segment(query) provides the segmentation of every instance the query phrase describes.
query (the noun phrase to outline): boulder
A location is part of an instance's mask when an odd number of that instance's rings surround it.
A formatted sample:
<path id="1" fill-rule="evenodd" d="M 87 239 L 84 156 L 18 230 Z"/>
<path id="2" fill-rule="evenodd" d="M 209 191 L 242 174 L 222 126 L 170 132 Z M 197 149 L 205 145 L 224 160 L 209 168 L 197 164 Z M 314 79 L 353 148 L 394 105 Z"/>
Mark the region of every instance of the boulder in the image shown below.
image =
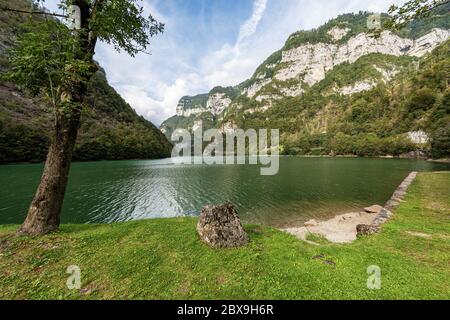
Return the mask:
<path id="1" fill-rule="evenodd" d="M 202 241 L 214 248 L 228 248 L 244 246 L 248 243 L 249 239 L 243 228 L 234 206 L 232 203 L 227 203 L 223 205 L 213 206 L 205 206 L 202 210 L 197 227 L 197 231 Z"/>
<path id="2" fill-rule="evenodd" d="M 383 208 L 382 206 L 378 205 L 372 205 L 372 206 L 364 208 L 364 211 L 368 213 L 379 213 Z"/>

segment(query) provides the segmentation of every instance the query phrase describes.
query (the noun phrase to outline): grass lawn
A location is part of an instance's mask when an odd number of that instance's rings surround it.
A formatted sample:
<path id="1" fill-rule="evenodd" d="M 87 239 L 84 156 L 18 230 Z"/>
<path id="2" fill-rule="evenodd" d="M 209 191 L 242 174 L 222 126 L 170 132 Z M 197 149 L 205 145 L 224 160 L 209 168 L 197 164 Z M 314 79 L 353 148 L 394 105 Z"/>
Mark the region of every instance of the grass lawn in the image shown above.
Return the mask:
<path id="1" fill-rule="evenodd" d="M 261 226 L 245 226 L 252 242 L 245 248 L 214 251 L 199 241 L 195 229 L 197 219 L 189 218 L 148 220 L 106 225 L 63 225 L 58 233 L 40 237 L 13 237 L 14 232 L 19 226 L 0 226 L 0 298 L 7 299 L 259 299 L 450 299 L 450 173 L 421 173 L 410 188 L 404 202 L 379 234 L 362 238 L 349 245 L 339 245 L 323 242 L 318 246 L 308 244 L 275 229 Z M 70 291 L 66 286 L 68 265 L 78 265 L 81 269 L 82 289 Z M 372 265 L 381 267 L 381 290 L 367 290 L 367 268 Z"/>

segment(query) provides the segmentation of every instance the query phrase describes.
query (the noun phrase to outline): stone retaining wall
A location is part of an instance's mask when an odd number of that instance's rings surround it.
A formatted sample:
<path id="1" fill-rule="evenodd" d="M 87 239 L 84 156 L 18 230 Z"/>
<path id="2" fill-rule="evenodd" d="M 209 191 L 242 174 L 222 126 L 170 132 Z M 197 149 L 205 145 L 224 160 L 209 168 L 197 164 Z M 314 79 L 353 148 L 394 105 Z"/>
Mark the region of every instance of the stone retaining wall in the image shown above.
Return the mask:
<path id="1" fill-rule="evenodd" d="M 391 198 L 387 201 L 385 205 L 376 216 L 371 225 L 367 225 L 361 224 L 356 227 L 357 231 L 357 235 L 366 235 L 376 233 L 380 231 L 381 225 L 387 221 L 392 215 L 394 210 L 398 208 L 406 193 L 408 188 L 417 176 L 417 172 L 411 172 L 403 181 L 398 187 L 393 194 Z"/>

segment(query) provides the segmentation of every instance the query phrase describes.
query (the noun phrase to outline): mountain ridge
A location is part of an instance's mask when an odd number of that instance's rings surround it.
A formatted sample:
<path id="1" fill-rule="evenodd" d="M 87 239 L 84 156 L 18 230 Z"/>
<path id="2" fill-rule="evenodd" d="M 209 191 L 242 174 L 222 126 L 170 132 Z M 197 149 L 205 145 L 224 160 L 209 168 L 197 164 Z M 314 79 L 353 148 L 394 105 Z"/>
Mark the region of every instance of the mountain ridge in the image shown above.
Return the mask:
<path id="1" fill-rule="evenodd" d="M 107 160 L 169 157 L 172 145 L 160 131 L 153 124 L 137 114 L 132 108 L 108 83 L 104 69 L 101 69 L 93 76 L 89 85 L 86 103 L 89 107 L 83 111 L 82 122 L 73 156 L 74 160 Z M 33 97 L 13 84 L 1 81 L 0 86 L 0 163 L 31 162 L 39 162 L 45 160 L 49 143 L 49 136 L 52 129 L 52 114 L 41 97 Z M 27 19 L 22 15 L 10 12 L 2 11 L 0 15 L 0 72 L 8 68 L 8 60 L 5 54 L 6 50 L 14 45 L 16 36 L 21 32 L 20 25 Z M 7 0 L 5 4 L 15 8 L 27 10 L 31 8 L 30 2 L 26 0 L 15 1 Z"/>
<path id="2" fill-rule="evenodd" d="M 420 63 L 421 59 L 450 38 L 449 12 L 450 5 L 446 5 L 431 17 L 421 21 L 415 21 L 400 31 L 383 31 L 376 37 L 369 33 L 365 24 L 370 13 L 348 14 L 340 16 L 313 30 L 296 32 L 289 37 L 282 49 L 275 52 L 258 67 L 251 78 L 231 88 L 219 99 L 209 105 L 214 107 L 220 104 L 219 112 L 211 112 L 208 106 L 208 101 L 192 110 L 185 109 L 185 105 L 177 107 L 177 115 L 163 122 L 160 128 L 169 138 L 174 129 L 179 127 L 191 129 L 196 121 L 202 120 L 204 128 L 214 127 L 219 128 L 224 132 L 231 131 L 235 128 L 266 127 L 273 127 L 280 118 L 290 123 L 292 118 L 283 116 L 282 105 L 297 104 L 298 116 L 306 106 L 310 112 L 317 112 L 313 108 L 304 105 L 304 100 L 324 100 L 323 96 L 334 96 L 336 101 L 342 100 L 340 96 L 348 96 L 372 90 L 381 84 L 387 85 L 399 77 L 407 76 L 412 66 Z M 297 127 L 282 131 L 282 137 L 300 131 Z M 279 106 L 279 113 L 273 117 L 273 112 L 269 112 L 275 105 Z M 211 92 L 201 96 L 211 98 L 215 97 Z M 306 126 L 315 127 L 314 122 L 310 121 Z M 260 118 L 258 122 L 252 121 L 252 117 Z M 326 110 L 326 106 L 321 106 L 316 109 Z M 285 122 L 281 124 L 280 129 L 286 128 Z M 322 126 L 322 130 L 325 134 L 327 129 Z M 286 139 L 281 140 L 285 145 Z M 232 98 L 229 92 L 234 93 Z M 309 130 L 313 133 L 318 130 Z M 351 74 L 352 78 L 345 75 Z"/>

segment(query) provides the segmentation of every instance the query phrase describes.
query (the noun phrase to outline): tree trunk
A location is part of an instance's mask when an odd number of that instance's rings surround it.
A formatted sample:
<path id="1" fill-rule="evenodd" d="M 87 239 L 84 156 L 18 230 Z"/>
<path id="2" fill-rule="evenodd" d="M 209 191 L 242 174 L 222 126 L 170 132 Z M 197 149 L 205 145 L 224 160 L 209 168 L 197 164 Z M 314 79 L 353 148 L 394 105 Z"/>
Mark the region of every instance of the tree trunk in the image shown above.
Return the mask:
<path id="1" fill-rule="evenodd" d="M 63 203 L 74 148 L 80 123 L 81 113 L 81 108 L 87 89 L 86 85 L 97 68 L 93 61 L 94 51 L 97 38 L 90 32 L 89 27 L 91 5 L 89 0 L 73 0 L 72 4 L 80 7 L 81 31 L 75 29 L 74 34 L 80 43 L 81 50 L 78 54 L 78 58 L 84 60 L 88 59 L 92 64 L 90 74 L 80 81 L 69 82 L 59 98 L 67 110 L 55 110 L 55 128 L 40 183 L 25 220 L 18 232 L 19 234 L 34 235 L 46 234 L 57 230 L 60 223 L 60 215 Z M 103 0 L 96 2 L 96 9 L 99 10 L 104 1 Z"/>
<path id="2" fill-rule="evenodd" d="M 75 106 L 71 111 L 69 117 L 57 111 L 54 131 L 40 184 L 29 209 L 26 219 L 18 232 L 19 234 L 34 235 L 46 234 L 57 230 L 60 223 L 60 213 L 62 208 L 64 196 L 68 180 L 68 176 L 72 158 L 73 149 L 75 144 L 80 123 L 81 110 Z"/>

